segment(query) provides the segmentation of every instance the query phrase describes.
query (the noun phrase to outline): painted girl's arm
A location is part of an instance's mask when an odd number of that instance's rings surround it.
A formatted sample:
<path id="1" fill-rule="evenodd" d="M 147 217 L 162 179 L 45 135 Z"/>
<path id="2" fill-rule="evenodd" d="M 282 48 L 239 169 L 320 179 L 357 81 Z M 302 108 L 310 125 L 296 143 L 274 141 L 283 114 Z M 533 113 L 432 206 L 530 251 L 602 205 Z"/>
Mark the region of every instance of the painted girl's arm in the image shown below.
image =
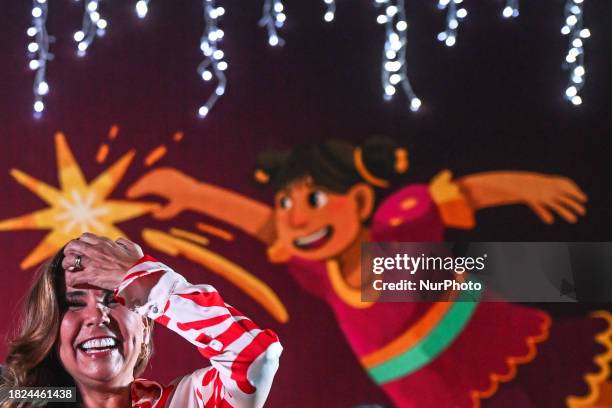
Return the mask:
<path id="1" fill-rule="evenodd" d="M 212 366 L 200 369 L 178 381 L 172 390 L 172 406 L 193 406 L 193 397 L 199 399 L 197 406 L 216 407 L 230 406 L 238 408 L 261 407 L 267 398 L 278 363 L 282 348 L 275 333 L 270 330 L 262 330 L 246 317 L 223 301 L 217 291 L 210 285 L 193 285 L 167 266 L 146 255 L 130 269 L 115 293 L 117 300 L 138 313 L 172 330 L 197 347 L 198 351 L 209 360 Z"/>
<path id="2" fill-rule="evenodd" d="M 494 171 L 465 176 L 456 180 L 457 185 L 475 210 L 490 207 L 514 204 L 524 204 L 531 208 L 544 222 L 549 224 L 554 221 L 554 213 L 571 223 L 576 223 L 578 215 L 587 214 L 584 205 L 587 200 L 586 194 L 570 179 L 560 176 L 518 171 Z"/>
<path id="3" fill-rule="evenodd" d="M 468 200 L 466 195 L 459 186 L 456 180 L 453 180 L 453 174 L 448 170 L 441 170 L 430 182 L 428 188 L 431 199 L 437 207 L 437 211 L 444 226 L 453 228 L 470 229 L 475 226 L 475 217 L 474 215 L 475 209 Z"/>
<path id="4" fill-rule="evenodd" d="M 168 204 L 153 214 L 160 219 L 167 219 L 175 216 L 183 210 L 190 210 L 198 212 L 227 223 L 268 244 L 273 243 L 275 229 L 273 223 L 272 208 L 262 203 L 230 190 L 199 181 L 173 168 L 158 168 L 146 174 L 130 187 L 127 193 L 128 197 L 134 198 L 150 194 L 158 195 L 167 199 Z"/>

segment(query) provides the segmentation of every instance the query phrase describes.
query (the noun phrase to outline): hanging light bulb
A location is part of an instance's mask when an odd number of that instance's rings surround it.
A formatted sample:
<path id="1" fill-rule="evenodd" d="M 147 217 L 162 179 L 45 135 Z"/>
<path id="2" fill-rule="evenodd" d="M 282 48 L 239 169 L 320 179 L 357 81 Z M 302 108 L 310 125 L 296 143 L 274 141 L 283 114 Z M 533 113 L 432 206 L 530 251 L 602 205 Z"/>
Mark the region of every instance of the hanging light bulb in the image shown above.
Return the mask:
<path id="1" fill-rule="evenodd" d="M 331 22 L 334 20 L 336 11 L 336 5 L 335 0 L 324 0 L 325 6 L 326 6 L 326 10 L 323 18 L 325 22 Z"/>
<path id="2" fill-rule="evenodd" d="M 519 0 L 506 0 L 506 3 L 504 8 L 502 11 L 502 16 L 507 19 L 519 17 Z"/>
<path id="3" fill-rule="evenodd" d="M 146 17 L 148 13 L 149 8 L 148 7 L 149 0 L 138 0 L 135 6 L 135 10 L 138 17 L 142 19 Z"/>

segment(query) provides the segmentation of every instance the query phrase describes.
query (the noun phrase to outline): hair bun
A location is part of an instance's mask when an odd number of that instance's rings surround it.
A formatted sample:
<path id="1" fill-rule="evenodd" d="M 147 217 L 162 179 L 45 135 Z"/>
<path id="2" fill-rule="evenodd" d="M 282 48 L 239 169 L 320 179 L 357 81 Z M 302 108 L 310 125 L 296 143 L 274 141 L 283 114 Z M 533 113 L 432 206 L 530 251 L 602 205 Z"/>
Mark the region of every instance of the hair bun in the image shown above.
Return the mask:
<path id="1" fill-rule="evenodd" d="M 363 164 L 369 174 L 378 179 L 385 181 L 385 185 L 394 185 L 404 177 L 409 168 L 408 151 L 405 147 L 401 146 L 395 141 L 389 138 L 379 136 L 375 136 L 367 139 L 361 146 L 363 160 Z M 370 183 L 376 186 L 383 187 L 381 183 Z"/>

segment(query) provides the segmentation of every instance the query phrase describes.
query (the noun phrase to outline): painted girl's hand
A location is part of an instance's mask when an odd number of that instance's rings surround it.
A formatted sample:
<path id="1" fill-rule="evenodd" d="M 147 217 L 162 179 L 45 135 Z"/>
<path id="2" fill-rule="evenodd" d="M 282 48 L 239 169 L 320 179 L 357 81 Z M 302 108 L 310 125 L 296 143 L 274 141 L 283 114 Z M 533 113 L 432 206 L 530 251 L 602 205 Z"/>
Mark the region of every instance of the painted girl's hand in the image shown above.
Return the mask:
<path id="1" fill-rule="evenodd" d="M 579 215 L 586 215 L 584 204 L 588 199 L 586 194 L 570 179 L 566 177 L 519 171 L 494 171 L 464 176 L 456 182 L 474 209 L 514 204 L 524 204 L 531 208 L 543 222 L 550 224 L 554 222 L 554 213 L 568 222 L 575 223 Z"/>
<path id="2" fill-rule="evenodd" d="M 156 218 L 163 219 L 168 219 L 175 216 L 187 208 L 191 199 L 190 192 L 197 184 L 197 180 L 173 168 L 160 168 L 151 171 L 139 179 L 128 189 L 127 194 L 128 198 L 136 198 L 141 196 L 150 194 L 159 196 L 165 198 L 169 202 L 162 208 L 152 213 Z"/>
<path id="3" fill-rule="evenodd" d="M 576 223 L 579 216 L 586 215 L 586 210 L 583 204 L 587 202 L 587 196 L 578 186 L 575 182 L 568 178 L 559 176 L 548 176 L 532 173 L 523 176 L 513 187 L 518 195 L 536 214 L 545 223 L 550 224 L 554 222 L 554 218 L 553 213 L 570 223 Z"/>
<path id="4" fill-rule="evenodd" d="M 84 233 L 79 239 L 70 241 L 66 246 L 64 250 L 65 257 L 62 263 L 62 267 L 66 272 L 66 285 L 74 287 L 80 285 L 87 285 L 109 290 L 113 290 L 118 287 L 129 269 L 144 255 L 140 246 L 126 239 L 121 238 L 115 241 L 89 233 Z"/>

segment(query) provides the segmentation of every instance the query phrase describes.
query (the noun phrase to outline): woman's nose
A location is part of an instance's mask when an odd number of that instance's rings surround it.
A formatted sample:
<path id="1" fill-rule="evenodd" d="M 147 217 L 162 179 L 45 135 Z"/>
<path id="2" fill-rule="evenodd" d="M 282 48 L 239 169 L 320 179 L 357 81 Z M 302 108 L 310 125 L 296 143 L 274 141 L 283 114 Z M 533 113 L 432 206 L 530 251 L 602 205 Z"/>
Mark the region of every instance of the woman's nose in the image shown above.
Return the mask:
<path id="1" fill-rule="evenodd" d="M 104 325 L 110 323 L 110 316 L 109 318 L 110 309 L 106 306 L 100 303 L 95 303 L 97 304 L 87 307 L 87 311 L 86 324 L 89 325 L 97 325 L 95 326 Z"/>

